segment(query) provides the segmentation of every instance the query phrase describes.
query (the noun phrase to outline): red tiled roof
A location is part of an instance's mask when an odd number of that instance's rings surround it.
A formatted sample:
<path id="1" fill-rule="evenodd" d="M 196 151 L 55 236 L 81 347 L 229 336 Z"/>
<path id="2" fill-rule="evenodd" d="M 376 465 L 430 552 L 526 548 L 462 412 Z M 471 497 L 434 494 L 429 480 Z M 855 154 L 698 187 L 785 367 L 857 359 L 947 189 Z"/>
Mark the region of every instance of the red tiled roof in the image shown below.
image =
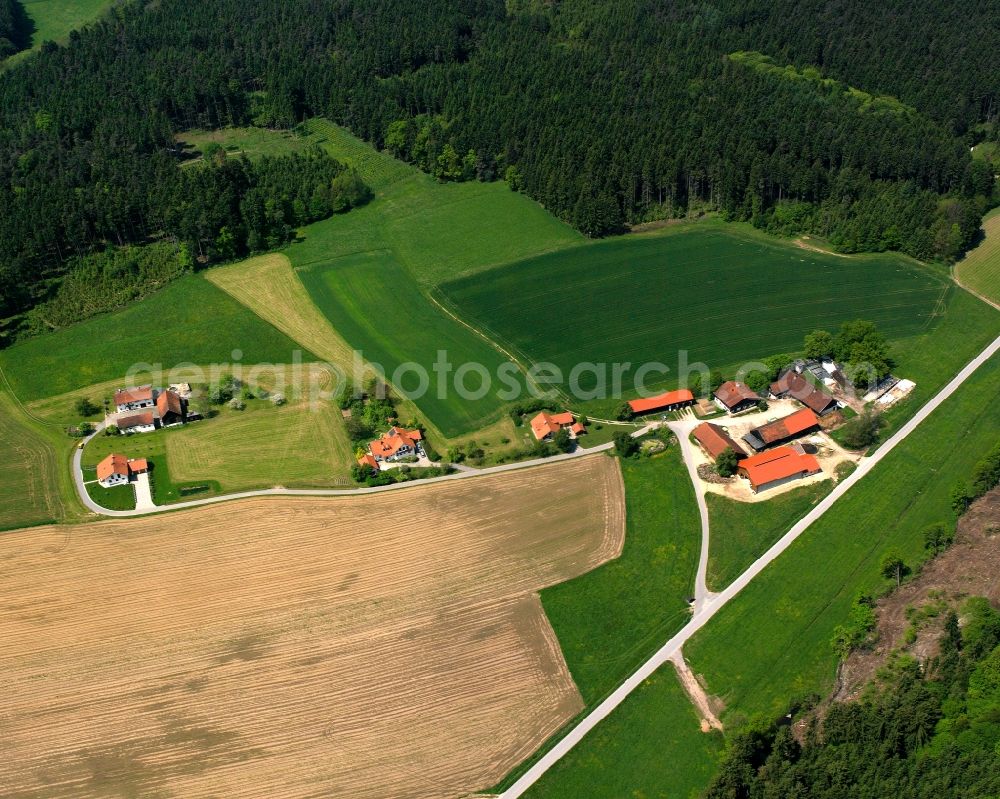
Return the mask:
<path id="1" fill-rule="evenodd" d="M 692 431 L 695 438 L 713 459 L 717 459 L 726 448 L 731 448 L 738 457 L 746 457 L 746 453 L 730 436 L 724 429 L 704 421 Z"/>
<path id="2" fill-rule="evenodd" d="M 419 429 L 409 430 L 393 426 L 388 432 L 370 444 L 370 449 L 373 456 L 387 458 L 395 455 L 403 448 L 408 446 L 412 449 L 416 450 L 416 442 L 422 440 L 422 433 Z"/>
<path id="3" fill-rule="evenodd" d="M 756 402 L 762 399 L 744 383 L 735 381 L 726 381 L 715 391 L 714 395 L 726 408 L 730 409 L 745 401 L 751 401 Z"/>
<path id="4" fill-rule="evenodd" d="M 378 472 L 379 468 L 378 463 L 372 455 L 367 453 L 358 459 L 358 464 L 362 466 L 368 466 Z"/>
<path id="5" fill-rule="evenodd" d="M 153 398 L 153 391 L 151 385 L 127 389 L 116 390 L 114 399 L 116 406 L 147 401 L 151 402 Z"/>
<path id="6" fill-rule="evenodd" d="M 97 465 L 96 470 L 98 480 L 103 482 L 115 475 L 120 475 L 128 478 L 129 471 L 128 462 L 126 456 L 113 453 L 110 454 Z"/>
<path id="7" fill-rule="evenodd" d="M 133 427 L 144 425 L 154 425 L 154 417 L 152 411 L 147 411 L 119 418 L 116 425 L 120 429 L 129 429 Z"/>
<path id="8" fill-rule="evenodd" d="M 571 430 L 574 434 L 579 435 L 585 433 L 586 429 L 582 423 L 578 422 L 574 422 L 571 428 Z"/>
<path id="9" fill-rule="evenodd" d="M 545 412 L 541 412 L 531 420 L 530 425 L 537 440 L 543 440 L 546 436 L 554 434 L 562 427 L 574 425 L 574 418 L 571 412 L 564 412 L 556 414 L 549 414 Z"/>
<path id="10" fill-rule="evenodd" d="M 169 412 L 182 416 L 182 405 L 181 400 L 178 394 L 170 390 L 160 391 L 157 397 L 156 404 L 157 409 L 161 418 Z"/>
<path id="11" fill-rule="evenodd" d="M 147 459 L 143 458 L 128 460 L 128 468 L 133 473 L 142 473 L 149 470 L 149 465 Z"/>
<path id="12" fill-rule="evenodd" d="M 814 455 L 800 454 L 790 447 L 779 447 L 738 462 L 738 469 L 746 475 L 755 490 L 769 483 L 798 475 L 811 475 L 821 471 L 819 464 Z"/>
<path id="13" fill-rule="evenodd" d="M 693 402 L 694 398 L 693 393 L 687 389 L 678 389 L 680 390 L 671 391 L 649 398 L 642 398 L 629 401 L 629 405 L 634 413 L 638 414 L 652 411 L 661 408 L 685 402 Z"/>
<path id="14" fill-rule="evenodd" d="M 761 439 L 765 444 L 780 442 L 801 434 L 818 425 L 819 421 L 814 412 L 808 408 L 804 408 L 788 416 L 757 428 L 751 432 Z"/>
<path id="15" fill-rule="evenodd" d="M 801 402 L 816 413 L 823 413 L 831 404 L 836 402 L 832 396 L 811 383 L 800 374 L 793 370 L 789 370 L 770 386 L 770 392 L 777 397 L 787 395 Z"/>

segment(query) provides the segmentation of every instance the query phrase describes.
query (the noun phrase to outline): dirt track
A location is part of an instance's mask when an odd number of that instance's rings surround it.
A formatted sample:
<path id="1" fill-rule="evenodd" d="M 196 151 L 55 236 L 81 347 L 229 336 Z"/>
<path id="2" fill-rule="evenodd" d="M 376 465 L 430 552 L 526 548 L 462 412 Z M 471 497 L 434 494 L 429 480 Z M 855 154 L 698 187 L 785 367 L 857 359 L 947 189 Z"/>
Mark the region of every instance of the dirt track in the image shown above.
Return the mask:
<path id="1" fill-rule="evenodd" d="M 535 594 L 536 590 L 590 569 L 620 553 L 624 532 L 623 488 L 616 461 L 599 455 L 538 469 L 361 498 L 266 498 L 103 524 L 29 529 L 0 539 L 0 665 L 6 684 L 0 699 L 0 782 L 7 797 L 165 796 L 414 798 L 459 796 L 494 783 L 583 707 Z"/>

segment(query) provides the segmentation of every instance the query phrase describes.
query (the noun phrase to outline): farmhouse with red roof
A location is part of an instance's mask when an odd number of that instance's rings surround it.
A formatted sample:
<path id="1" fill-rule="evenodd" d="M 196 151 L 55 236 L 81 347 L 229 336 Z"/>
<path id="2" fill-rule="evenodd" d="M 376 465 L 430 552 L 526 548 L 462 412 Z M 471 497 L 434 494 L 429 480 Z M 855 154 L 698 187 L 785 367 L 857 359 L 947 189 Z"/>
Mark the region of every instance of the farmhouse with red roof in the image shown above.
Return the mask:
<path id="1" fill-rule="evenodd" d="M 639 415 L 659 411 L 674 411 L 694 404 L 695 400 L 693 393 L 687 389 L 671 391 L 652 397 L 632 400 L 628 403 L 634 414 Z"/>
<path id="2" fill-rule="evenodd" d="M 146 459 L 137 459 L 129 460 L 124 455 L 112 453 L 100 462 L 96 468 L 98 482 L 104 489 L 128 483 L 136 475 L 144 473 L 150 469 Z"/>
<path id="3" fill-rule="evenodd" d="M 369 452 L 376 462 L 395 461 L 404 457 L 420 455 L 421 451 L 422 432 L 418 429 L 409 430 L 394 426 L 378 439 L 370 443 Z"/>
<path id="4" fill-rule="evenodd" d="M 830 394 L 811 383 L 801 374 L 791 369 L 783 374 L 776 382 L 772 383 L 769 389 L 770 395 L 776 399 L 790 397 L 799 401 L 815 413 L 821 416 L 834 410 L 838 407 L 838 403 Z"/>
<path id="5" fill-rule="evenodd" d="M 738 473 L 749 481 L 754 492 L 758 493 L 821 472 L 819 464 L 814 456 L 800 453 L 791 447 L 779 447 L 738 462 Z"/>
<path id="6" fill-rule="evenodd" d="M 571 412 L 566 412 L 555 414 L 550 414 L 542 411 L 529 422 L 533 433 L 537 441 L 549 441 L 561 429 L 567 429 L 570 433 L 572 438 L 586 432 L 585 426 L 575 419 Z"/>
<path id="7" fill-rule="evenodd" d="M 120 389 L 115 392 L 114 401 L 117 412 L 135 411 L 153 407 L 154 403 L 153 389 L 151 385 L 132 388 Z"/>

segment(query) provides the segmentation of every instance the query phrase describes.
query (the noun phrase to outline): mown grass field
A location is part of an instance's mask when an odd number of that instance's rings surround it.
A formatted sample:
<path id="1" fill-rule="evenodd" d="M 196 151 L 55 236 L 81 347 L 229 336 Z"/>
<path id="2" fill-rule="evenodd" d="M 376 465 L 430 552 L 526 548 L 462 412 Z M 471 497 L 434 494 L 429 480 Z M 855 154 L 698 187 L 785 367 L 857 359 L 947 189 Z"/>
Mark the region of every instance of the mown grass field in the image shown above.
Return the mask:
<path id="1" fill-rule="evenodd" d="M 619 799 L 696 799 L 714 774 L 723 748 L 722 734 L 700 732 L 698 716 L 680 684 L 673 666 L 667 663 L 661 668 L 524 795 L 529 799 L 579 799 L 583 797 L 605 797 Z"/>
<path id="2" fill-rule="evenodd" d="M 505 360 L 498 351 L 459 323 L 436 310 L 423 296 L 410 274 L 396 262 L 391 252 L 362 253 L 301 270 L 298 274 L 317 307 L 329 318 L 340 333 L 358 349 L 366 362 L 377 364 L 401 393 L 408 394 L 449 438 L 496 420 L 505 404 L 495 393 L 503 386 L 496 383 L 500 368 Z M 461 396 L 456 385 L 457 368 L 468 362 L 485 367 L 493 385 L 487 385 L 487 393 L 477 398 L 475 394 Z M 432 369 L 440 351 L 445 352 L 453 370 L 451 375 L 440 374 Z M 479 392 L 484 383 L 481 375 L 472 372 L 464 384 L 473 392 Z M 414 364 L 414 370 L 406 369 L 406 363 Z"/>
<path id="3" fill-rule="evenodd" d="M 0 390 L 0 530 L 22 527 L 61 520 L 65 513 L 60 485 L 61 454 L 47 438 L 39 434 L 26 422 L 10 395 Z M 70 446 L 66 438 L 66 450 Z"/>
<path id="4" fill-rule="evenodd" d="M 79 324 L 23 342 L 0 353 L 0 363 L 16 395 L 24 402 L 57 395 L 125 376 L 136 364 L 159 364 L 166 370 L 185 363 L 204 365 L 233 363 L 233 352 L 238 350 L 241 363 L 290 363 L 296 350 L 304 363 L 317 358 L 200 276 L 189 276 L 176 281 L 155 294 L 120 311 L 88 320 Z"/>
<path id="5" fill-rule="evenodd" d="M 805 250 L 782 242 L 711 223 L 665 234 L 623 237 L 522 261 L 476 276 L 443 284 L 442 293 L 463 316 L 533 362 L 554 362 L 566 376 L 577 363 L 662 362 L 676 370 L 678 351 L 687 350 L 689 360 L 721 369 L 801 347 L 804 334 L 818 327 L 835 328 L 843 321 L 858 318 L 871 319 L 892 339 L 911 336 L 931 326 L 948 284 L 944 277 L 893 254 L 847 259 Z M 584 378 L 582 388 L 590 388 L 594 380 Z M 676 379 L 669 375 L 660 381 L 669 384 Z"/>
<path id="6" fill-rule="evenodd" d="M 929 524 L 951 518 L 949 495 L 954 483 L 968 478 L 975 464 L 1000 437 L 1000 360 L 996 357 L 978 370 L 968 382 L 799 539 L 689 643 L 685 651 L 694 671 L 705 676 L 710 692 L 721 695 L 727 705 L 727 717 L 730 722 L 760 714 L 772 718 L 784 712 L 791 699 L 827 691 L 832 686 L 837 659 L 830 644 L 834 628 L 846 620 L 853 600 L 861 592 L 879 591 L 888 584 L 879 574 L 879 561 L 888 549 L 897 549 L 911 566 L 924 558 L 922 531 Z"/>
<path id="7" fill-rule="evenodd" d="M 711 493 L 706 494 L 710 523 L 710 550 L 707 574 L 707 584 L 710 591 L 721 591 L 744 571 L 832 489 L 832 482 L 826 482 L 805 486 L 758 503 L 744 503 Z"/>
<path id="8" fill-rule="evenodd" d="M 967 254 L 965 258 L 955 265 L 956 275 L 961 282 L 991 300 L 1000 303 L 1000 207 L 991 212 L 984 218 L 983 227 L 985 236 L 978 246 Z"/>
<path id="9" fill-rule="evenodd" d="M 664 455 L 621 462 L 626 491 L 626 537 L 622 556 L 594 571 L 542 592 L 542 603 L 556 633 L 573 677 L 588 704 L 598 701 L 689 619 L 687 599 L 691 596 L 700 545 L 700 522 L 693 489 L 676 445 Z"/>
<path id="10" fill-rule="evenodd" d="M 89 496 L 102 507 L 111 510 L 131 510 L 135 508 L 136 502 L 135 490 L 132 485 L 123 485 L 106 488 L 95 482 L 89 482 L 95 479 L 95 475 L 88 470 L 86 488 Z"/>

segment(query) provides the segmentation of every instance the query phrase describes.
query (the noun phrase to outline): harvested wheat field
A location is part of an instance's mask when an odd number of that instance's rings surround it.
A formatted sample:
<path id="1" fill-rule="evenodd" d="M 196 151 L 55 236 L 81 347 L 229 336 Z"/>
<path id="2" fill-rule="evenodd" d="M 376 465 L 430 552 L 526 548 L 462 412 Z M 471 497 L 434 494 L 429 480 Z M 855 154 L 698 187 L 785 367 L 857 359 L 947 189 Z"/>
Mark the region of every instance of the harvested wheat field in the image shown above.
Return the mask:
<path id="1" fill-rule="evenodd" d="M 134 520 L 26 530 L 0 537 L 0 668 L 5 677 L 0 702 L 0 784 L 6 797 L 351 797 L 355 799 L 458 797 L 493 784 L 583 706 L 535 592 L 617 557 L 624 539 L 624 489 L 616 460 L 596 455 L 528 470 L 354 498 L 260 498 Z"/>

